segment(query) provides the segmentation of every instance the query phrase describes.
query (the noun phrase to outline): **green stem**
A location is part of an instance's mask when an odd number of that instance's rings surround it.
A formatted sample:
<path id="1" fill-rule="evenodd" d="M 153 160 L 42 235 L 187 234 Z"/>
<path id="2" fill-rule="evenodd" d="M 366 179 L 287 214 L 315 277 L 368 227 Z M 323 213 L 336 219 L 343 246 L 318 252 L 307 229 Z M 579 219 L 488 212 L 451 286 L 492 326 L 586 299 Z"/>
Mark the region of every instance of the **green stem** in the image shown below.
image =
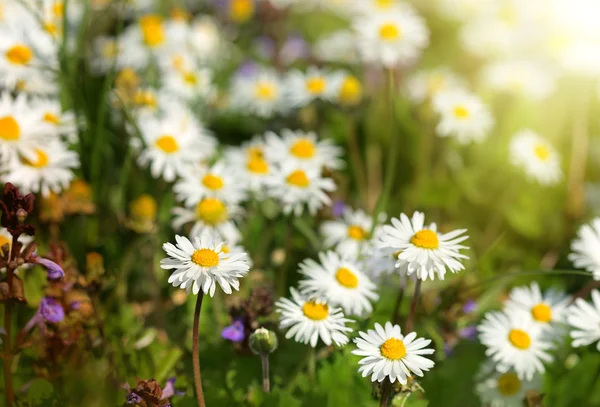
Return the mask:
<path id="1" fill-rule="evenodd" d="M 201 378 L 199 354 L 199 320 L 204 292 L 200 291 L 197 297 L 197 300 L 195 308 L 193 323 L 193 342 L 192 346 L 193 358 L 194 382 L 198 405 L 200 407 L 205 407 L 205 405 L 202 387 Z"/>
<path id="2" fill-rule="evenodd" d="M 405 332 L 407 334 L 413 331 L 414 319 L 416 313 L 416 309 L 420 293 L 421 284 L 422 280 L 417 278 L 413 297 L 411 301 L 410 310 L 409 314 L 407 318 Z"/>
<path id="3" fill-rule="evenodd" d="M 263 384 L 263 390 L 265 393 L 269 393 L 270 391 L 269 365 L 268 354 L 262 354 L 261 357 L 262 376 Z"/>

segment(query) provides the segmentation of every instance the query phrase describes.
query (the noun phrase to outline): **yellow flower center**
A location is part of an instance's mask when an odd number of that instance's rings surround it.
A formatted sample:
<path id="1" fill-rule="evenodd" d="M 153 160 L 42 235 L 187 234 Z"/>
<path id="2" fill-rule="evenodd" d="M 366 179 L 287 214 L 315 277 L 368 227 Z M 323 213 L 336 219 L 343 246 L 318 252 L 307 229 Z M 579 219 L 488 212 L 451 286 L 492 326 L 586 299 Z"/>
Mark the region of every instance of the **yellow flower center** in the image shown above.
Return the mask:
<path id="1" fill-rule="evenodd" d="M 64 15 L 64 5 L 62 1 L 57 1 L 53 3 L 52 8 L 52 12 L 53 16 L 57 18 L 62 19 Z"/>
<path id="2" fill-rule="evenodd" d="M 337 281 L 343 286 L 347 288 L 356 288 L 358 285 L 358 279 L 353 272 L 346 268 L 343 267 L 338 269 L 335 276 Z"/>
<path id="3" fill-rule="evenodd" d="M 275 86 L 273 84 L 263 81 L 257 83 L 255 89 L 255 94 L 258 99 L 263 100 L 271 101 L 275 98 L 277 94 Z"/>
<path id="4" fill-rule="evenodd" d="M 157 208 L 157 204 L 154 198 L 148 194 L 144 194 L 139 197 L 130 203 L 130 210 L 133 217 L 138 219 L 147 220 L 153 220 L 156 218 Z"/>
<path id="5" fill-rule="evenodd" d="M 184 56 L 182 55 L 176 55 L 172 57 L 171 62 L 172 66 L 176 69 L 174 70 L 182 70 L 184 66 L 185 62 Z"/>
<path id="6" fill-rule="evenodd" d="M 175 20 L 184 22 L 189 20 L 189 16 L 188 12 L 184 9 L 179 7 L 175 7 L 171 10 L 170 14 L 172 19 Z"/>
<path id="7" fill-rule="evenodd" d="M 231 251 L 230 250 L 228 246 L 227 245 L 223 245 L 221 249 L 221 252 L 227 254 Z"/>
<path id="8" fill-rule="evenodd" d="M 401 37 L 401 30 L 396 24 L 392 23 L 387 23 L 382 25 L 379 29 L 379 34 L 381 39 L 388 41 L 392 41 L 397 40 Z"/>
<path id="9" fill-rule="evenodd" d="M 68 193 L 75 198 L 82 199 L 91 199 L 92 195 L 92 191 L 89 184 L 82 180 L 78 179 L 73 181 L 68 189 Z"/>
<path id="10" fill-rule="evenodd" d="M 134 104 L 138 106 L 145 106 L 154 109 L 157 107 L 157 102 L 156 97 L 153 92 L 149 91 L 139 90 L 134 94 Z"/>
<path id="11" fill-rule="evenodd" d="M 352 225 L 348 227 L 348 235 L 351 239 L 358 240 L 363 240 L 367 237 L 368 233 L 361 227 L 357 225 Z"/>
<path id="12" fill-rule="evenodd" d="M 260 158 L 262 159 L 264 157 L 264 153 L 262 149 L 258 147 L 249 147 L 247 151 L 247 154 L 249 159 Z"/>
<path id="13" fill-rule="evenodd" d="M 162 22 L 162 18 L 157 15 L 147 15 L 139 18 L 139 23 L 142 34 L 143 40 L 146 45 L 151 48 L 156 47 L 164 43 L 165 39 L 165 34 Z"/>
<path id="14" fill-rule="evenodd" d="M 543 303 L 539 303 L 533 307 L 531 311 L 533 318 L 537 321 L 546 323 L 551 321 L 552 319 L 552 312 L 551 308 L 547 305 Z"/>
<path id="15" fill-rule="evenodd" d="M 424 229 L 419 231 L 412 236 L 410 242 L 414 245 L 420 248 L 427 249 L 437 249 L 439 246 L 439 241 L 437 233 L 429 229 Z"/>
<path id="16" fill-rule="evenodd" d="M 310 181 L 307 176 L 305 172 L 302 170 L 297 170 L 293 172 L 286 178 L 287 183 L 301 188 L 306 188 L 310 185 Z"/>
<path id="17" fill-rule="evenodd" d="M 534 151 L 535 155 L 541 160 L 544 161 L 548 159 L 551 153 L 550 148 L 547 146 L 543 144 L 537 144 L 539 145 L 535 146 Z"/>
<path id="18" fill-rule="evenodd" d="M 199 266 L 208 268 L 217 266 L 219 263 L 219 255 L 214 250 L 208 249 L 198 249 L 192 254 L 191 261 Z"/>
<path id="19" fill-rule="evenodd" d="M 395 4 L 396 0 L 375 0 L 375 3 L 376 7 L 380 8 L 385 9 L 392 7 Z"/>
<path id="20" fill-rule="evenodd" d="M 196 74 L 192 72 L 185 72 L 181 75 L 183 75 L 183 79 L 185 83 L 191 86 L 196 86 L 198 83 L 198 78 Z"/>
<path id="21" fill-rule="evenodd" d="M 511 344 L 518 349 L 525 350 L 529 348 L 531 344 L 531 339 L 529 335 L 525 331 L 518 329 L 512 329 L 509 334 L 508 338 Z"/>
<path id="22" fill-rule="evenodd" d="M 102 55 L 107 58 L 113 58 L 117 55 L 118 51 L 116 41 L 112 40 L 110 40 L 103 44 L 101 51 Z"/>
<path id="23" fill-rule="evenodd" d="M 32 161 L 26 158 L 22 159 L 23 163 L 29 166 L 36 168 L 42 168 L 48 165 L 49 161 L 49 157 L 48 156 L 45 152 L 40 149 L 35 148 L 36 156 L 36 161 Z"/>
<path id="24" fill-rule="evenodd" d="M 459 119 L 465 119 L 469 118 L 470 114 L 469 110 L 464 106 L 460 105 L 459 105 L 454 108 L 454 115 Z"/>
<path id="25" fill-rule="evenodd" d="M 202 180 L 202 184 L 207 188 L 214 191 L 222 189 L 224 185 L 223 179 L 218 176 L 216 176 L 212 174 L 208 174 L 204 176 Z"/>
<path id="26" fill-rule="evenodd" d="M 8 141 L 12 141 L 19 140 L 21 132 L 20 127 L 17 121 L 11 116 L 7 116 L 0 118 L 0 139 Z"/>
<path id="27" fill-rule="evenodd" d="M 304 304 L 302 308 L 304 315 L 309 318 L 313 320 L 318 321 L 323 320 L 327 318 L 329 314 L 329 309 L 327 304 L 316 303 L 315 301 L 309 301 Z"/>
<path id="28" fill-rule="evenodd" d="M 389 359 L 393 360 L 397 360 L 401 359 L 406 356 L 407 352 L 403 341 L 395 338 L 390 338 L 383 343 L 380 348 L 381 355 Z"/>
<path id="29" fill-rule="evenodd" d="M 431 77 L 430 77 L 427 84 L 428 91 L 429 95 L 433 95 L 444 89 L 446 84 L 445 78 L 441 75 L 435 75 Z"/>
<path id="30" fill-rule="evenodd" d="M 229 13 L 230 17 L 233 21 L 240 22 L 244 22 L 249 20 L 252 16 L 254 12 L 254 5 L 253 0 L 231 0 L 229 8 Z"/>
<path id="31" fill-rule="evenodd" d="M 308 92 L 314 95 L 319 95 L 323 93 L 325 89 L 326 85 L 326 80 L 322 77 L 312 77 L 314 78 L 309 78 L 306 82 L 306 88 Z"/>
<path id="32" fill-rule="evenodd" d="M 216 198 L 205 198 L 197 205 L 196 210 L 196 216 L 207 224 L 213 226 L 221 223 L 227 219 L 227 208 L 224 203 L 220 200 Z"/>
<path id="33" fill-rule="evenodd" d="M 140 81 L 140 78 L 136 72 L 136 71 L 131 68 L 125 68 L 120 71 L 115 80 L 115 84 L 117 88 L 122 90 L 129 89 L 133 89 L 137 88 Z"/>
<path id="34" fill-rule="evenodd" d="M 61 30 L 59 30 L 58 26 L 52 22 L 48 21 L 43 23 L 43 27 L 46 32 L 52 36 L 55 37 L 59 34 Z"/>
<path id="35" fill-rule="evenodd" d="M 500 393 L 505 396 L 511 396 L 517 394 L 521 388 L 521 382 L 518 377 L 516 373 L 512 372 L 508 372 L 498 377 L 497 384 L 497 388 Z"/>
<path id="36" fill-rule="evenodd" d="M 160 137 L 156 140 L 155 144 L 159 149 L 168 154 L 176 153 L 179 149 L 178 143 L 175 138 L 171 135 L 165 134 Z"/>
<path id="37" fill-rule="evenodd" d="M 359 80 L 353 76 L 347 76 L 342 83 L 339 94 L 339 99 L 342 104 L 347 105 L 354 105 L 361 101 L 362 95 L 362 86 Z"/>
<path id="38" fill-rule="evenodd" d="M 10 245 L 9 246 L 9 249 L 11 246 L 11 240 L 10 240 L 6 237 L 2 235 L 0 235 L 0 248 L 6 244 Z"/>
<path id="39" fill-rule="evenodd" d="M 269 169 L 267 161 L 260 157 L 253 157 L 248 160 L 247 165 L 248 170 L 253 173 L 260 174 L 267 174 L 269 170 Z"/>
<path id="40" fill-rule="evenodd" d="M 310 159 L 315 155 L 316 149 L 314 144 L 311 140 L 307 139 L 300 139 L 294 143 L 290 149 L 290 153 L 295 156 L 302 159 Z"/>
<path id="41" fill-rule="evenodd" d="M 24 65 L 28 64 L 33 57 L 33 53 L 31 49 L 27 46 L 23 44 L 17 44 L 6 51 L 5 55 L 9 61 L 13 64 L 18 65 Z"/>
<path id="42" fill-rule="evenodd" d="M 56 125 L 59 125 L 60 123 L 60 117 L 49 112 L 48 112 L 44 114 L 43 120 L 48 123 Z"/>

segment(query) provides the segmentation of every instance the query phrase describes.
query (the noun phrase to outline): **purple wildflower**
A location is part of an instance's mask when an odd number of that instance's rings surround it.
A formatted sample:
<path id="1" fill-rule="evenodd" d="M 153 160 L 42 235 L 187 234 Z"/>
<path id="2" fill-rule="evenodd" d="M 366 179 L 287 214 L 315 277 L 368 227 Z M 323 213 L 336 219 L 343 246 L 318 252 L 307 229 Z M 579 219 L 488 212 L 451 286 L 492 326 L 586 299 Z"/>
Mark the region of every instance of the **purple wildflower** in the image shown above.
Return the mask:
<path id="1" fill-rule="evenodd" d="M 275 53 L 276 45 L 274 39 L 268 36 L 261 36 L 256 38 L 253 45 L 255 51 L 259 56 L 260 58 L 268 60 L 272 59 Z"/>
<path id="2" fill-rule="evenodd" d="M 309 53 L 309 46 L 305 39 L 299 34 L 291 34 L 288 38 L 282 47 L 280 51 L 280 57 L 283 63 L 287 65 L 291 64 L 295 61 L 307 57 Z"/>
<path id="3" fill-rule="evenodd" d="M 338 200 L 336 200 L 333 205 L 332 209 L 332 213 L 334 217 L 342 217 L 346 209 L 346 205 L 344 201 Z"/>
<path id="4" fill-rule="evenodd" d="M 49 297 L 44 297 L 41 301 L 37 311 L 24 327 L 24 332 L 30 331 L 34 326 L 38 326 L 44 332 L 46 328 L 46 323 L 56 324 L 60 322 L 64 319 L 65 315 L 63 307 L 53 299 Z"/>
<path id="5" fill-rule="evenodd" d="M 245 337 L 243 320 L 237 318 L 233 323 L 233 324 L 224 328 L 221 334 L 224 339 L 234 342 L 238 343 L 243 341 Z"/>
<path id="6" fill-rule="evenodd" d="M 477 309 L 477 302 L 473 300 L 469 299 L 470 300 L 467 300 L 463 306 L 463 311 L 465 314 L 469 314 L 473 312 Z"/>
<path id="7" fill-rule="evenodd" d="M 40 264 L 47 269 L 47 276 L 49 280 L 56 280 L 64 278 L 64 272 L 62 268 L 56 263 L 48 259 L 43 258 L 33 254 L 31 257 L 31 261 L 36 264 Z"/>
<path id="8" fill-rule="evenodd" d="M 476 325 L 470 325 L 463 328 L 458 331 L 458 336 L 464 339 L 472 340 L 476 339 L 477 333 L 477 329 Z"/>

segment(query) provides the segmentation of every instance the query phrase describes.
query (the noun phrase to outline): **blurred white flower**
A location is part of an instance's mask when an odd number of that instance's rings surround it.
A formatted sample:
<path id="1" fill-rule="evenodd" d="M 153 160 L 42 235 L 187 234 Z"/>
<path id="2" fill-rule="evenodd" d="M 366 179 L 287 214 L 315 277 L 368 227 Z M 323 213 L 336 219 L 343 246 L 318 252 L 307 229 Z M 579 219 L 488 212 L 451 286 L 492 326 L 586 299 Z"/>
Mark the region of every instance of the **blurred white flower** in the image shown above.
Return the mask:
<path id="1" fill-rule="evenodd" d="M 431 100 L 439 94 L 446 91 L 464 88 L 464 81 L 449 69 L 445 67 L 418 71 L 407 79 L 406 87 L 411 100 L 416 103 L 422 103 L 428 100 Z"/>
<path id="2" fill-rule="evenodd" d="M 268 69 L 263 69 L 255 74 L 247 75 L 238 75 L 232 82 L 230 91 L 229 100 L 230 108 L 243 114 L 254 115 L 264 118 L 269 118 L 279 113 L 285 113 L 288 109 L 288 102 L 285 97 L 285 94 L 281 79 L 275 71 Z"/>
<path id="3" fill-rule="evenodd" d="M 600 252 L 597 247 L 600 247 L 600 218 L 595 218 L 588 224 L 581 226 L 577 234 L 577 238 L 572 241 L 571 246 L 572 253 L 569 254 L 569 260 L 578 268 L 582 268 L 591 273 L 594 280 L 600 280 Z"/>
<path id="4" fill-rule="evenodd" d="M 180 230 L 188 224 L 193 224 L 189 233 L 190 236 L 199 236 L 204 230 L 208 230 L 215 236 L 219 236 L 222 240 L 232 244 L 236 244 L 241 241 L 242 236 L 235 223 L 235 219 L 241 214 L 242 210 L 237 204 L 212 197 L 205 197 L 196 204 L 190 207 L 175 207 L 172 211 L 174 217 L 172 224 L 174 228 Z"/>
<path id="5" fill-rule="evenodd" d="M 560 165 L 560 157 L 552 145 L 546 140 L 531 130 L 526 129 L 521 131 L 514 135 L 510 145 L 510 158 L 513 164 L 523 169 L 528 177 L 538 182 L 543 185 L 552 185 L 558 183 L 562 178 L 563 174 Z"/>
<path id="6" fill-rule="evenodd" d="M 567 322 L 572 329 L 570 335 L 573 339 L 572 346 L 575 347 L 587 346 L 595 342 L 599 342 L 596 345 L 597 350 L 600 351 L 600 292 L 595 289 L 591 291 L 592 305 L 581 298 L 577 298 L 572 306 L 568 308 L 567 317 Z"/>
<path id="7" fill-rule="evenodd" d="M 297 70 L 290 72 L 287 77 L 284 85 L 287 92 L 287 97 L 292 107 L 302 107 L 307 105 L 316 100 L 331 101 L 337 96 L 337 89 L 336 84 L 332 75 L 329 71 L 324 70 L 314 67 L 309 67 L 305 73 Z"/>
<path id="8" fill-rule="evenodd" d="M 496 372 L 494 364 L 489 361 L 483 364 L 481 371 L 478 374 L 475 390 L 479 397 L 483 405 L 488 405 L 491 407 L 522 407 L 528 392 L 532 390 L 537 391 L 541 393 L 542 387 L 541 375 L 537 374 L 530 380 L 526 380 L 519 377 L 514 370 L 510 370 L 504 373 Z"/>
<path id="9" fill-rule="evenodd" d="M 218 161 L 211 166 L 203 165 L 196 165 L 176 182 L 173 189 L 179 200 L 184 202 L 188 207 L 196 204 L 206 197 L 213 197 L 225 201 L 236 203 L 240 201 L 244 198 L 244 191 L 239 181 L 238 176 L 234 168 L 230 167 L 223 161 Z"/>
<path id="10" fill-rule="evenodd" d="M 332 220 L 323 222 L 320 229 L 320 232 L 324 240 L 324 246 L 327 248 L 333 248 L 339 253 L 348 258 L 357 258 L 366 251 L 370 244 L 373 222 L 372 217 L 368 215 L 362 210 L 358 210 L 346 209 L 344 213 L 340 219 Z"/>
<path id="11" fill-rule="evenodd" d="M 524 96 L 533 99 L 542 99 L 547 97 L 554 91 L 556 76 L 553 71 L 548 65 L 528 60 L 505 60 L 495 62 L 488 65 L 483 70 L 482 77 L 483 83 L 495 90 Z"/>

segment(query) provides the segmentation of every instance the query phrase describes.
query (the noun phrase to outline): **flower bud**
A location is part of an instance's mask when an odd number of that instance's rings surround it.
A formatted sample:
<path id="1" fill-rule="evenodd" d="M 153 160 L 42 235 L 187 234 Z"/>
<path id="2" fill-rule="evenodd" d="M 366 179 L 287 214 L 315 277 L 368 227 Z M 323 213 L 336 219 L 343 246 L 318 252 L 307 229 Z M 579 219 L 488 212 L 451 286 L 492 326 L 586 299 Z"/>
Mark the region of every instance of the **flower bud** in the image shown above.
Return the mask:
<path id="1" fill-rule="evenodd" d="M 18 208 L 20 209 L 17 209 L 16 214 L 17 219 L 20 224 L 23 224 L 27 218 L 28 214 L 26 210 L 22 208 Z"/>
<path id="2" fill-rule="evenodd" d="M 266 355 L 273 352 L 277 349 L 278 345 L 278 341 L 277 337 L 274 332 L 271 331 L 264 328 L 259 328 L 252 333 L 249 338 L 249 346 L 253 353 L 260 355 Z"/>

